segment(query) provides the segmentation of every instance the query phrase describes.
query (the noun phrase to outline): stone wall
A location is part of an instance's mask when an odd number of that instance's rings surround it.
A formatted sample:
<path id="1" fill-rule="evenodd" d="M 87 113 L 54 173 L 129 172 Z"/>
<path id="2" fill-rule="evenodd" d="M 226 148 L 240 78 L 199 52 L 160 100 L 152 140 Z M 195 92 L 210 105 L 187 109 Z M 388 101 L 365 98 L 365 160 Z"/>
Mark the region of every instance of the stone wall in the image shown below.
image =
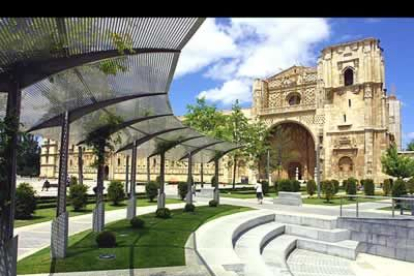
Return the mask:
<path id="1" fill-rule="evenodd" d="M 351 231 L 351 239 L 360 242 L 358 250 L 360 252 L 392 258 L 412 262 L 414 261 L 414 219 L 402 219 L 368 218 L 338 218 L 338 228 L 344 228 Z"/>

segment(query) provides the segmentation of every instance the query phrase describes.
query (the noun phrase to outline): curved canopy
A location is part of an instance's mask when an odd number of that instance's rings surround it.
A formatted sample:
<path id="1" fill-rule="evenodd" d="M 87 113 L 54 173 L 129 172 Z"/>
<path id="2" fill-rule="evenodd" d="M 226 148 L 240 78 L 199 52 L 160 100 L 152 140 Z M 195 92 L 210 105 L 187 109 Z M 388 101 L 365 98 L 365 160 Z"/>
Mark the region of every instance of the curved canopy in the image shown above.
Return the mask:
<path id="1" fill-rule="evenodd" d="M 121 143 L 116 145 L 116 150 L 122 151 L 130 149 L 139 142 L 138 156 L 148 156 L 157 154 L 162 147 L 170 146 L 166 158 L 179 159 L 193 151 L 196 158 L 198 154 L 212 156 L 218 152 L 228 151 L 235 145 L 204 136 L 192 129 L 184 126 L 173 114 L 168 98 L 168 93 L 181 50 L 197 30 L 204 20 L 199 18 L 0 18 L 0 92 L 14 93 L 13 87 L 22 88 L 21 119 L 23 129 L 58 141 L 61 133 L 60 126 L 66 112 L 69 116 L 70 128 L 69 143 L 74 144 L 84 143 L 89 135 L 98 135 L 99 131 L 108 130 L 113 136 L 120 137 Z M 5 115 L 5 94 L 0 93 L 0 117 Z"/>

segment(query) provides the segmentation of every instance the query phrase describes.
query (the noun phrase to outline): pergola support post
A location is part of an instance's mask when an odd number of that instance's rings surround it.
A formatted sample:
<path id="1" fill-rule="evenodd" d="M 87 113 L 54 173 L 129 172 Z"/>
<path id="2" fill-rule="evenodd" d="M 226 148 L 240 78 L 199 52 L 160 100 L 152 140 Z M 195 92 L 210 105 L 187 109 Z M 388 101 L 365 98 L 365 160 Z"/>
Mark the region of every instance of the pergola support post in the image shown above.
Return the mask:
<path id="1" fill-rule="evenodd" d="M 159 193 L 157 201 L 157 207 L 158 209 L 163 208 L 165 208 L 165 198 L 166 198 L 164 189 L 165 183 L 164 179 L 165 175 L 165 152 L 162 152 L 160 155 L 160 186 Z"/>
<path id="2" fill-rule="evenodd" d="M 1 217 L 0 218 L 0 275 L 11 276 L 15 276 L 16 272 L 18 245 L 18 236 L 14 236 L 15 197 L 16 183 L 17 154 L 18 136 L 19 123 L 20 119 L 21 91 L 19 86 L 16 82 L 10 91 L 9 91 L 7 99 L 7 107 L 5 121 L 7 127 L 5 131 L 7 139 L 5 150 L 7 157 L 5 161 L 6 179 L 0 188 L 1 193 L 5 196 L 2 200 L 5 200 L 1 204 L 3 208 Z"/>
<path id="3" fill-rule="evenodd" d="M 204 163 L 202 161 L 200 164 L 200 176 L 201 188 L 205 187 L 204 186 L 204 165 L 203 167 Z"/>
<path id="4" fill-rule="evenodd" d="M 215 179 L 215 183 L 211 183 L 214 185 L 214 199 L 219 205 L 220 200 L 219 183 L 219 160 L 218 158 L 214 160 L 215 170 L 215 175 L 214 173 Z"/>
<path id="5" fill-rule="evenodd" d="M 125 183 L 125 193 L 128 197 L 129 191 L 128 187 L 129 179 L 129 155 L 126 155 L 126 166 Z"/>
<path id="6" fill-rule="evenodd" d="M 137 152 L 136 141 L 133 148 L 132 147 L 131 164 L 131 175 L 130 190 L 130 194 L 128 203 L 127 214 L 127 219 L 131 219 L 135 217 L 136 215 L 136 170 Z"/>
<path id="7" fill-rule="evenodd" d="M 78 180 L 79 184 L 83 185 L 83 148 L 82 146 L 78 146 Z"/>
<path id="8" fill-rule="evenodd" d="M 66 258 L 66 253 L 68 237 L 68 214 L 66 211 L 66 192 L 68 180 L 67 168 L 68 158 L 69 136 L 70 127 L 69 116 L 69 112 L 66 112 L 63 118 L 61 128 L 61 139 L 59 157 L 59 171 L 58 186 L 57 209 L 56 218 L 52 221 L 51 238 L 51 258 L 55 259 Z"/>
<path id="9" fill-rule="evenodd" d="M 149 184 L 150 180 L 150 157 L 147 157 L 147 164 L 146 162 L 147 170 L 147 184 Z"/>
<path id="10" fill-rule="evenodd" d="M 105 150 L 105 145 L 102 143 L 99 147 L 98 151 L 99 153 L 98 157 L 97 180 L 97 185 L 96 206 L 93 212 L 93 232 L 99 232 L 103 231 L 105 223 L 105 210 L 103 190 L 104 190 L 104 180 Z"/>
<path id="11" fill-rule="evenodd" d="M 188 171 L 187 188 L 186 203 L 189 204 L 193 204 L 193 184 L 192 165 L 192 156 L 190 151 L 188 158 Z"/>

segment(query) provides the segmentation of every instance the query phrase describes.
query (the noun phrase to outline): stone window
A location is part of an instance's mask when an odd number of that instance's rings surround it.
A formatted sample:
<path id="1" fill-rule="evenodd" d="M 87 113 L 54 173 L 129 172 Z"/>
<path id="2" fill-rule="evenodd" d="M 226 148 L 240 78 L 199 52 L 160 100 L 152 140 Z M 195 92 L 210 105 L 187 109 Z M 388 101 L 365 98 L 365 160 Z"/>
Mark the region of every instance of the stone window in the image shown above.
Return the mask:
<path id="1" fill-rule="evenodd" d="M 338 163 L 339 171 L 342 172 L 346 173 L 354 171 L 353 170 L 353 162 L 351 158 L 347 156 L 344 156 L 340 158 Z"/>
<path id="2" fill-rule="evenodd" d="M 296 105 L 300 104 L 301 99 L 300 94 L 296 93 L 294 93 L 288 96 L 288 101 L 289 105 Z"/>
<path id="3" fill-rule="evenodd" d="M 349 68 L 345 70 L 344 75 L 344 82 L 345 86 L 353 85 L 354 83 L 354 73 L 352 69 L 350 68 Z"/>

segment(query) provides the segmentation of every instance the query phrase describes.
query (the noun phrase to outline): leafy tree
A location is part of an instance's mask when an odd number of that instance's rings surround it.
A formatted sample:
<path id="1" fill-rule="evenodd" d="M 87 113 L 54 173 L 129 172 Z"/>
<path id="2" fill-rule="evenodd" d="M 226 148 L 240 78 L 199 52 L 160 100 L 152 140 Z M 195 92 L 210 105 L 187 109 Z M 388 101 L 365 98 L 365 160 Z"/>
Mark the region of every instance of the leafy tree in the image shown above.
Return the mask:
<path id="1" fill-rule="evenodd" d="M 312 179 L 310 180 L 306 183 L 306 185 L 307 193 L 312 197 L 315 193 L 317 187 L 316 186 L 316 182 Z"/>
<path id="2" fill-rule="evenodd" d="M 331 181 L 334 186 L 334 195 L 338 193 L 339 189 L 339 181 L 334 179 L 332 180 Z"/>
<path id="3" fill-rule="evenodd" d="M 356 195 L 357 189 L 356 190 L 357 181 L 356 179 L 351 177 L 350 179 L 349 177 L 346 183 L 346 193 L 349 195 Z M 353 200 L 353 197 L 349 197 L 350 200 Z"/>
<path id="4" fill-rule="evenodd" d="M 40 172 L 40 154 L 41 150 L 38 141 L 34 135 L 25 133 L 20 133 L 20 138 L 18 150 L 17 155 L 17 174 L 23 176 L 28 176 L 32 177 L 34 176 L 38 176 Z"/>
<path id="5" fill-rule="evenodd" d="M 321 185 L 322 187 L 322 191 L 325 197 L 327 203 L 328 201 L 328 204 L 333 197 L 335 193 L 335 187 L 333 182 L 329 180 L 324 180 L 326 181 L 322 181 Z"/>
<path id="6" fill-rule="evenodd" d="M 126 196 L 125 193 L 123 185 L 121 182 L 122 181 L 111 181 L 108 188 L 108 196 L 109 200 L 111 200 L 115 206 L 119 205 L 119 202 L 124 200 Z"/>
<path id="7" fill-rule="evenodd" d="M 373 179 L 365 179 L 363 182 L 364 191 L 365 195 L 370 196 L 374 196 L 375 194 L 375 187 Z M 362 183 L 362 180 L 361 181 Z"/>
<path id="8" fill-rule="evenodd" d="M 391 192 L 393 184 L 393 179 L 385 179 L 383 185 L 383 192 L 385 196 L 389 196 Z"/>
<path id="9" fill-rule="evenodd" d="M 36 193 L 32 186 L 27 183 L 22 183 L 17 187 L 15 197 L 16 195 L 15 217 L 18 219 L 27 219 L 31 218 L 36 208 L 36 196 L 35 198 Z"/>
<path id="10" fill-rule="evenodd" d="M 87 194 L 88 186 L 81 184 L 74 184 L 76 185 L 71 185 L 69 189 L 69 199 L 75 211 L 78 211 L 83 209 L 87 204 Z"/>
<path id="11" fill-rule="evenodd" d="M 150 181 L 150 182 L 146 184 L 146 193 L 147 197 L 150 199 L 150 202 L 153 202 L 154 198 L 158 195 L 158 189 L 159 185 L 158 182 Z"/>
<path id="12" fill-rule="evenodd" d="M 414 151 L 414 139 L 412 140 L 407 145 L 407 151 Z"/>
<path id="13" fill-rule="evenodd" d="M 407 156 L 399 155 L 396 147 L 393 145 L 387 149 L 386 154 L 381 157 L 383 172 L 391 176 L 399 178 L 406 178 L 414 175 L 414 160 Z"/>
<path id="14" fill-rule="evenodd" d="M 407 189 L 408 191 L 411 195 L 414 194 L 414 177 L 410 178 L 407 182 Z"/>
<path id="15" fill-rule="evenodd" d="M 407 193 L 406 184 L 404 180 L 399 178 L 394 183 L 392 189 L 392 197 L 401 197 L 408 194 Z M 401 206 L 402 200 L 396 200 L 396 206 L 397 208 L 401 208 Z"/>

